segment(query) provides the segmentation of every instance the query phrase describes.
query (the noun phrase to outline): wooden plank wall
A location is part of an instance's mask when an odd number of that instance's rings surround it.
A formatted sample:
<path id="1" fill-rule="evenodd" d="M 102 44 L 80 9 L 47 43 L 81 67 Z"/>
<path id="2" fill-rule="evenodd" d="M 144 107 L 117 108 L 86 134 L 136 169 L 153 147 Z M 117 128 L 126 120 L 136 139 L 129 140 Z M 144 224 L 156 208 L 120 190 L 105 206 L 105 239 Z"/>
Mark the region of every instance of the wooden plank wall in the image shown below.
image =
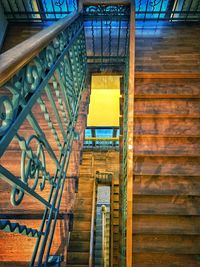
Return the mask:
<path id="1" fill-rule="evenodd" d="M 142 35 L 140 31 L 136 32 L 136 71 L 154 72 L 154 77 L 162 71 L 163 77 L 157 78 L 136 78 L 135 94 L 134 157 L 135 164 L 133 182 L 133 267 L 186 267 L 200 266 L 200 248 L 199 244 L 200 236 L 200 181 L 199 170 L 200 156 L 199 152 L 200 140 L 200 79 L 178 79 L 172 78 L 164 79 L 165 72 L 184 73 L 200 73 L 200 26 L 195 26 L 165 27 L 153 35 L 147 33 Z"/>

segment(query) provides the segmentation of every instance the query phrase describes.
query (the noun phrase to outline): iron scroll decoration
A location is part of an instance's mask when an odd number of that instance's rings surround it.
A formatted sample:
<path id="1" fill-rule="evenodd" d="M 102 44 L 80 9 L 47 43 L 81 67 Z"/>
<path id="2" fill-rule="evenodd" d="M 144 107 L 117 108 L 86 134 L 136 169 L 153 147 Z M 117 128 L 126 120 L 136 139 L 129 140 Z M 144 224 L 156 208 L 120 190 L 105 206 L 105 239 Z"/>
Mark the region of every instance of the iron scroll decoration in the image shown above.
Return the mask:
<path id="1" fill-rule="evenodd" d="M 129 16 L 130 12 L 130 10 L 129 6 L 123 5 L 116 5 L 118 6 L 110 5 L 97 5 L 93 6 L 85 6 L 83 7 L 83 11 L 84 15 L 92 16 L 94 15 L 99 16 L 108 15 L 125 16 Z"/>
<path id="2" fill-rule="evenodd" d="M 58 98 L 59 106 L 62 112 L 62 116 L 64 120 L 65 131 L 68 131 L 70 120 L 75 116 L 75 107 L 77 103 L 80 92 L 69 91 L 74 82 L 69 73 L 69 58 L 62 53 L 71 45 L 71 42 L 78 32 L 82 38 L 81 31 L 83 25 L 83 21 L 81 17 L 78 17 L 73 23 L 65 29 L 55 38 L 34 58 L 14 75 L 3 87 L 7 92 L 5 96 L 0 96 L 0 140 L 1 152 L 4 153 L 3 147 L 5 147 L 4 136 L 9 134 L 9 130 L 20 116 L 21 113 L 27 108 L 26 116 L 28 116 L 33 104 L 29 107 L 29 102 L 34 98 L 38 103 L 58 146 L 60 152 L 62 153 L 62 145 L 58 137 L 55 129 L 48 113 L 45 103 L 40 96 L 42 90 L 46 90 L 48 87 L 48 82 L 51 78 L 54 89 Z M 46 168 L 45 152 L 51 156 L 42 135 L 37 134 L 29 136 L 27 140 L 16 132 L 13 137 L 19 144 L 21 151 L 21 173 L 19 179 L 33 191 L 35 191 L 39 182 L 39 189 L 40 191 L 44 190 L 46 182 L 52 185 L 52 178 Z M 62 101 L 59 93 L 57 80 L 54 73 L 56 69 L 61 77 L 66 95 L 69 99 L 71 109 L 68 109 L 68 114 L 66 115 Z M 17 186 L 13 186 L 11 193 L 11 203 L 13 206 L 17 206 L 22 202 L 24 195 L 23 189 Z M 36 150 L 32 149 L 32 144 L 34 141 L 37 146 Z M 58 163 L 58 160 L 54 158 L 53 160 Z M 82 57 L 82 61 L 86 60 Z"/>

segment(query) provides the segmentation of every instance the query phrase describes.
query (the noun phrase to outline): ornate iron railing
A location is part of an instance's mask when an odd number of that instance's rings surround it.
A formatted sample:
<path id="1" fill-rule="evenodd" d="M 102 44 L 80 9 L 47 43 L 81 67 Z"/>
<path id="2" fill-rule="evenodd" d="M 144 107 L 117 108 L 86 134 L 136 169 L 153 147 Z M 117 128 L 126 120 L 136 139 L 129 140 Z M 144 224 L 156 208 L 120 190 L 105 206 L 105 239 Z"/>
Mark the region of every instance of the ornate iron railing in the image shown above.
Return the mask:
<path id="1" fill-rule="evenodd" d="M 116 65 L 119 67 L 119 65 L 124 64 L 125 60 L 128 31 L 129 27 L 129 5 L 112 5 L 111 6 L 109 2 L 107 5 L 85 5 L 83 9 L 85 24 L 86 44 L 87 48 L 88 62 L 92 65 L 98 65 L 106 67 Z"/>
<path id="2" fill-rule="evenodd" d="M 151 20 L 155 20 L 160 21 L 160 20 L 173 21 L 199 21 L 200 19 L 200 0 L 157 0 L 159 1 L 153 0 L 137 0 L 136 2 L 135 0 L 136 6 L 136 20 L 141 21 Z"/>
<path id="3" fill-rule="evenodd" d="M 0 3 L 5 15 L 9 21 L 22 21 L 20 22 L 29 21 L 35 22 L 48 21 L 52 21 L 57 20 L 64 17 L 69 14 L 69 13 L 74 11 L 77 10 L 77 1 L 75 0 L 20 0 L 1 0 Z"/>
<path id="4" fill-rule="evenodd" d="M 83 148 L 86 150 L 99 150 L 103 151 L 108 150 L 119 150 L 119 138 L 99 138 L 92 137 L 88 138 L 85 138 L 84 140 L 84 144 Z"/>
<path id="5" fill-rule="evenodd" d="M 83 19 L 79 14 L 73 14 L 53 26 L 34 36 L 33 47 L 26 47 L 33 41 L 27 40 L 19 46 L 1 55 L 0 80 L 0 154 L 1 158 L 0 173 L 0 178 L 11 185 L 11 192 L 10 199 L 12 206 L 17 207 L 22 203 L 27 193 L 34 200 L 44 206 L 41 224 L 39 229 L 33 229 L 27 225 L 17 224 L 7 219 L 0 221 L 0 229 L 12 232 L 17 232 L 29 236 L 36 237 L 35 247 L 29 266 L 41 266 L 49 261 L 49 257 L 63 192 L 73 141 L 78 137 L 75 129 L 77 121 L 82 93 L 86 86 L 86 52 Z M 14 151 L 16 166 L 12 167 L 12 153 L 8 154 L 6 153 Z M 45 197 L 42 192 L 49 188 Z M 21 153 L 21 159 L 16 157 Z"/>

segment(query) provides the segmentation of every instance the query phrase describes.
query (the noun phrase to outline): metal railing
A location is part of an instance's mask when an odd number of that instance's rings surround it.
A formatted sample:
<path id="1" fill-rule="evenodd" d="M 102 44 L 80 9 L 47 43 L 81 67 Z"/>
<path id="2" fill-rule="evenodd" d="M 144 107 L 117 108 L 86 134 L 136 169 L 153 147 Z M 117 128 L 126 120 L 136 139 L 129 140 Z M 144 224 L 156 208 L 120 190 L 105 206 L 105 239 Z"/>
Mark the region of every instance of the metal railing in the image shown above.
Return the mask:
<path id="1" fill-rule="evenodd" d="M 48 263 L 50 252 L 60 208 L 73 142 L 77 137 L 76 126 L 82 94 L 86 86 L 86 78 L 87 64 L 83 19 L 78 13 L 73 13 L 43 31 L 0 56 L 0 154 L 1 158 L 0 177 L 3 181 L 11 185 L 10 199 L 12 206 L 19 207 L 27 193 L 32 200 L 42 205 L 45 208 L 40 210 L 42 219 L 39 229 L 33 229 L 27 225 L 20 225 L 6 219 L 0 221 L 0 229 L 11 232 L 15 232 L 36 238 L 35 246 L 29 266 L 41 266 Z M 15 150 L 15 162 L 19 163 L 19 169 L 8 162 L 12 160 L 11 153 L 6 153 Z"/>
<path id="2" fill-rule="evenodd" d="M 1 0 L 0 2 L 0 6 L 3 10 L 6 17 L 9 21 L 31 22 L 54 21 L 64 17 L 70 13 L 76 10 L 77 10 L 77 1 L 75 0 L 54 1 L 50 0 L 14 0 L 16 1 L 10 0 Z"/>
<path id="3" fill-rule="evenodd" d="M 109 150 L 118 150 L 119 148 L 119 138 L 102 138 L 88 137 L 84 139 L 84 144 L 83 148 L 86 150 L 102 150 L 100 151 Z"/>
<path id="4" fill-rule="evenodd" d="M 142 0 L 137 0 L 136 2 L 135 0 L 136 8 L 136 13 L 135 11 L 137 21 L 155 20 L 159 21 L 163 20 L 168 21 L 199 21 L 200 19 L 200 0 L 164 0 L 158 1 L 148 0 L 150 1 Z"/>

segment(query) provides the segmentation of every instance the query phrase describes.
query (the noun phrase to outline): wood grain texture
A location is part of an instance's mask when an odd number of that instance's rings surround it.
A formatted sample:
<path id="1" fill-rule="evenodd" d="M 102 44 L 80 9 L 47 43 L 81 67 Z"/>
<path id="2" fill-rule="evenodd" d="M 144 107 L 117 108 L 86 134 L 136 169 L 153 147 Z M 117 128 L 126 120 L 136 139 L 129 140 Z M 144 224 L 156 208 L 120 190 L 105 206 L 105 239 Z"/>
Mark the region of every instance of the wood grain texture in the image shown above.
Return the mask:
<path id="1" fill-rule="evenodd" d="M 198 257 L 199 249 L 200 189 L 199 163 L 200 165 L 199 148 L 200 121 L 199 118 L 199 79 L 158 78 L 159 74 L 157 78 L 136 78 L 135 101 L 134 150 L 134 160 L 133 193 L 133 266 L 136 267 L 175 267 L 200 266 L 200 262 Z M 165 47 L 167 54 L 170 58 L 172 51 L 172 47 L 168 49 Z M 161 43 L 172 37 L 167 37 L 156 41 Z M 159 62 L 159 56 L 162 55 L 162 46 L 157 58 Z M 180 66 L 177 61 L 177 69 L 180 73 Z M 149 51 L 149 57 L 155 51 Z M 155 62 L 152 57 L 152 69 Z M 179 41 L 174 39 L 174 42 Z M 141 47 L 141 50 L 146 48 Z"/>
<path id="2" fill-rule="evenodd" d="M 199 48 L 200 42 L 200 26 L 195 24 L 191 25 L 183 23 L 175 23 L 177 22 L 161 26 L 158 24 L 157 28 L 145 26 L 136 28 L 136 72 L 158 72 L 166 73 L 164 72 L 188 73 L 186 72 L 195 73 L 200 73 L 200 66 L 199 62 L 200 58 L 200 52 Z"/>
<path id="3" fill-rule="evenodd" d="M 192 255 L 186 254 L 186 255 L 175 253 L 170 253 L 172 254 L 166 253 L 135 253 L 135 256 L 133 262 L 133 267 L 152 267 L 150 266 L 158 267 L 162 266 L 169 267 L 180 267 L 184 266 L 191 267 L 198 267 L 200 266 L 200 262 L 199 255 L 197 254 Z"/>

